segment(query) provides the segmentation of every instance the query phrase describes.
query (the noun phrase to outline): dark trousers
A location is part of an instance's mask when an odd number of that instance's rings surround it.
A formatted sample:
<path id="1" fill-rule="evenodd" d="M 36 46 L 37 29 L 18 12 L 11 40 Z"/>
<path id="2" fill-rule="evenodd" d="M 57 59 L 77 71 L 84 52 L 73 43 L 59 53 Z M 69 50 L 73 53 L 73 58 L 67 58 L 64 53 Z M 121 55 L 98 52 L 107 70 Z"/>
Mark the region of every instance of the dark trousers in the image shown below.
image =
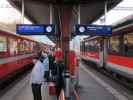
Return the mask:
<path id="1" fill-rule="evenodd" d="M 32 89 L 34 100 L 42 100 L 41 91 L 41 84 L 34 84 L 33 82 L 32 87 Z"/>

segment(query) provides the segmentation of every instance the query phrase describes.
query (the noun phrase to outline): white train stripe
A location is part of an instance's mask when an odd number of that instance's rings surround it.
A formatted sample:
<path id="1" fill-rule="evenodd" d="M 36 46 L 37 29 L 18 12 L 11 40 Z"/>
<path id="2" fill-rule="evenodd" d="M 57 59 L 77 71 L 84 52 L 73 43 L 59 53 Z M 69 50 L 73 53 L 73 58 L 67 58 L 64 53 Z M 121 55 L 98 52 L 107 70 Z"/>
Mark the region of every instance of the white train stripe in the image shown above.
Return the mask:
<path id="1" fill-rule="evenodd" d="M 95 58 L 90 57 L 86 57 L 80 56 L 82 59 L 89 60 L 93 62 L 97 62 L 95 63 L 99 64 L 99 60 Z"/>
<path id="2" fill-rule="evenodd" d="M 117 68 L 115 69 L 120 70 L 122 71 L 130 74 L 133 75 L 133 68 L 131 68 L 124 66 L 112 63 L 108 62 L 107 65 L 107 67 Z"/>
<path id="3" fill-rule="evenodd" d="M 107 90 L 119 100 L 128 100 L 128 98 L 120 93 L 115 89 L 108 84 L 104 81 L 98 77 L 90 71 L 84 67 L 80 67 L 85 71 L 93 78 L 102 86 Z"/>
<path id="4" fill-rule="evenodd" d="M 133 81 L 133 68 L 129 68 L 125 66 L 120 65 L 108 62 L 107 63 L 106 69 L 110 69 L 115 71 L 115 72 L 120 74 L 128 78 L 131 78 Z"/>
<path id="5" fill-rule="evenodd" d="M 24 55 L 17 56 L 5 58 L 0 58 L 0 64 L 3 64 L 15 61 L 20 60 L 24 58 L 31 57 L 29 56 L 34 56 L 36 54 L 28 54 Z"/>

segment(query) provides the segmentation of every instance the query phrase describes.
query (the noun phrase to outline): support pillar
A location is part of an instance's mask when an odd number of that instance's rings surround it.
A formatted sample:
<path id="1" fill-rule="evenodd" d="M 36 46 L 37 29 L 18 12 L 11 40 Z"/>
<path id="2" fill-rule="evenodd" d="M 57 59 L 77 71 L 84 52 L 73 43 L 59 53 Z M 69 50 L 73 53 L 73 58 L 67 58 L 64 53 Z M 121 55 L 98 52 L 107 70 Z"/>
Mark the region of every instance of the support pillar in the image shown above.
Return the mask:
<path id="1" fill-rule="evenodd" d="M 65 98 L 66 100 L 70 100 L 71 95 L 71 91 L 70 84 L 71 84 L 70 75 L 68 68 L 69 64 L 68 56 L 69 50 L 69 40 L 70 36 L 69 38 L 71 32 L 70 31 L 70 24 L 72 13 L 72 7 L 70 6 L 62 6 L 60 10 L 61 10 L 60 16 L 61 18 L 61 24 L 60 22 L 61 26 L 60 24 L 61 32 L 61 45 L 63 53 L 63 57 L 65 70 L 64 75 L 64 87 L 65 85 L 64 90 Z"/>
<path id="2" fill-rule="evenodd" d="M 60 26 L 61 30 L 61 46 L 63 51 L 63 55 L 66 71 L 68 68 L 68 63 L 69 63 L 67 59 L 67 57 L 69 50 L 69 40 L 70 36 L 69 38 L 70 34 L 70 24 L 72 13 L 72 6 L 62 6 L 61 9 L 61 26 L 60 24 L 61 28 Z"/>

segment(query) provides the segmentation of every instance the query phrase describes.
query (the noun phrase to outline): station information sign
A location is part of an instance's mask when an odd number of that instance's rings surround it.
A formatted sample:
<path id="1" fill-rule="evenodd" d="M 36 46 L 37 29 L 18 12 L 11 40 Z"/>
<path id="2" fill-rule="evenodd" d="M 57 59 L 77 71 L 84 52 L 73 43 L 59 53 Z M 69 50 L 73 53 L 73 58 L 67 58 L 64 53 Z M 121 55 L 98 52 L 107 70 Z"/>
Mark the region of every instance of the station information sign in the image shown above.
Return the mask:
<path id="1" fill-rule="evenodd" d="M 55 35 L 55 25 L 51 24 L 17 24 L 16 29 L 17 34 L 24 35 Z"/>
<path id="2" fill-rule="evenodd" d="M 112 33 L 112 27 L 108 25 L 85 25 L 77 24 L 75 27 L 75 35 L 111 35 Z"/>

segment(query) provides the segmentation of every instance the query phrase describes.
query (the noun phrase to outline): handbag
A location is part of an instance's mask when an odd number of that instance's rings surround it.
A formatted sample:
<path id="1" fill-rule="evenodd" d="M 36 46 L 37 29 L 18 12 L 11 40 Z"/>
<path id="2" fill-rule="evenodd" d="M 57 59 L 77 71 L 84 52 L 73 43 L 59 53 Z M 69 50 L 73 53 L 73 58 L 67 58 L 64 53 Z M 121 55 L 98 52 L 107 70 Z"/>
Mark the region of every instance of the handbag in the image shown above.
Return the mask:
<path id="1" fill-rule="evenodd" d="M 56 94 L 56 87 L 54 82 L 49 82 L 48 89 L 49 87 L 49 95 L 51 95 L 52 96 Z"/>

